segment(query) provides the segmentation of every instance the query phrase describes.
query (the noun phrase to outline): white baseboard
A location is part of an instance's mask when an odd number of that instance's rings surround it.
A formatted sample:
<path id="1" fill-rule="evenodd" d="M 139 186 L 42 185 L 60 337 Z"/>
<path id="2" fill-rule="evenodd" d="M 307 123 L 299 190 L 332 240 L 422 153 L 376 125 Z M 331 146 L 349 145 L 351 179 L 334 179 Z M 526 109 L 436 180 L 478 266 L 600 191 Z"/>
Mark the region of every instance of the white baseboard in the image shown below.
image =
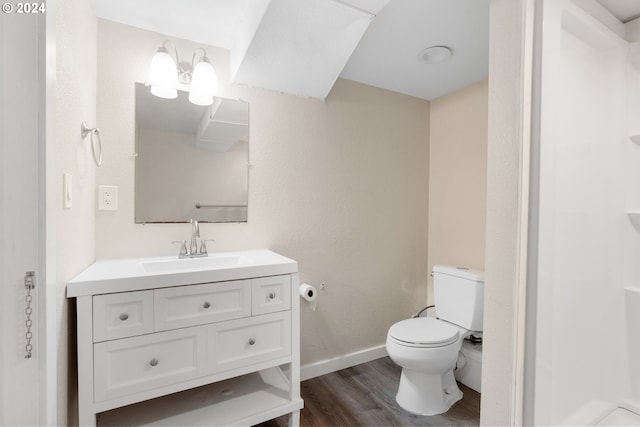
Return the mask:
<path id="1" fill-rule="evenodd" d="M 388 355 L 386 349 L 386 345 L 382 345 L 347 354 L 334 358 L 321 361 L 301 366 L 301 379 L 302 381 L 350 367 L 384 357 Z"/>

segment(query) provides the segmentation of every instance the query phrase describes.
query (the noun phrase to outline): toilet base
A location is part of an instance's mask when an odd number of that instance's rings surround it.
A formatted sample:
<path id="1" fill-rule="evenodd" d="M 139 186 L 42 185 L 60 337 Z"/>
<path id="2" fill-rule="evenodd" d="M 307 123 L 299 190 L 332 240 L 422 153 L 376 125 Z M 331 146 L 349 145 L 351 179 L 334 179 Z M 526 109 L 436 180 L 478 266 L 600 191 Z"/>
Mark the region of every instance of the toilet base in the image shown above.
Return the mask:
<path id="1" fill-rule="evenodd" d="M 401 375 L 398 392 L 396 396 L 396 400 L 401 407 L 407 411 L 419 415 L 435 415 L 447 412 L 453 404 L 462 399 L 463 394 L 458 387 L 454 377 L 453 370 L 447 372 L 443 374 L 428 374 L 403 368 Z"/>

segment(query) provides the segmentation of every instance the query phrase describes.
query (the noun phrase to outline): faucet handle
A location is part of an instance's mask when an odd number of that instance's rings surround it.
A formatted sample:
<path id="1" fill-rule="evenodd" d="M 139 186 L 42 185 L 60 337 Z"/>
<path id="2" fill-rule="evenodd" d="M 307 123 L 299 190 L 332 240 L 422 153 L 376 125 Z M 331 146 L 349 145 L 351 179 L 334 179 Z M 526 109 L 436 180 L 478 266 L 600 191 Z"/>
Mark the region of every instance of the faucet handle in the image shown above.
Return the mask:
<path id="1" fill-rule="evenodd" d="M 187 251 L 186 240 L 182 240 L 180 241 L 173 241 L 170 243 L 175 244 L 181 244 L 180 252 L 179 255 L 182 256 L 187 255 Z"/>
<path id="2" fill-rule="evenodd" d="M 207 254 L 207 250 L 206 243 L 207 241 L 214 242 L 216 241 L 213 239 L 203 239 L 201 240 L 200 253 L 203 254 Z"/>

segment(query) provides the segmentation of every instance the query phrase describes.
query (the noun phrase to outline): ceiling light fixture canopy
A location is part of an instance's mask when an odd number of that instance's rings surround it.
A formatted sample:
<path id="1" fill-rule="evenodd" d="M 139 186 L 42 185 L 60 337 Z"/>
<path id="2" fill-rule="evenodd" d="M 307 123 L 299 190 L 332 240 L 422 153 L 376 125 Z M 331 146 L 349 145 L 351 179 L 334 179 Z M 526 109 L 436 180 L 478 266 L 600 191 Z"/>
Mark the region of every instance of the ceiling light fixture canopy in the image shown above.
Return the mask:
<path id="1" fill-rule="evenodd" d="M 149 67 L 148 80 L 153 95 L 164 98 L 172 99 L 177 97 L 177 89 L 180 84 L 189 86 L 189 100 L 196 105 L 211 105 L 218 88 L 218 83 L 215 71 L 204 49 L 200 47 L 194 51 L 191 62 L 180 61 L 176 47 L 170 40 L 165 40 L 152 59 Z M 166 44 L 172 44 L 175 56 L 175 60 L 170 54 Z"/>
<path id="2" fill-rule="evenodd" d="M 441 45 L 433 46 L 423 49 L 418 55 L 421 60 L 429 64 L 433 64 L 440 63 L 445 61 L 451 57 L 453 53 L 451 48 L 447 46 Z"/>

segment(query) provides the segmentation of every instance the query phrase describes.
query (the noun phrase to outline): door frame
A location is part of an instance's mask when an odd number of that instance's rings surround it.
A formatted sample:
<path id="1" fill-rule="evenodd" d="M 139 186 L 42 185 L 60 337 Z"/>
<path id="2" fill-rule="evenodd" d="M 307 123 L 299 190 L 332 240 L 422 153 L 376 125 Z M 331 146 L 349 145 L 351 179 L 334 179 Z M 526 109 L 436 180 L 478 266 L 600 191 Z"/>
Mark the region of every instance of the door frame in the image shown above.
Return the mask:
<path id="1" fill-rule="evenodd" d="M 39 117 L 38 124 L 40 137 L 38 142 L 39 152 L 39 199 L 40 203 L 38 256 L 41 261 L 39 271 L 40 276 L 39 287 L 41 299 L 39 318 L 41 323 L 37 326 L 45 333 L 40 334 L 39 346 L 43 351 L 40 361 L 39 420 L 41 425 L 53 426 L 58 424 L 57 415 L 58 398 L 57 355 L 58 340 L 57 321 L 57 293 L 56 208 L 59 204 L 54 186 L 60 183 L 56 173 L 55 156 L 56 77 L 57 55 L 55 31 L 55 22 L 56 0 L 46 0 L 46 14 L 42 15 L 39 24 L 38 52 L 39 62 Z"/>
<path id="2" fill-rule="evenodd" d="M 35 127 L 35 140 L 23 145 L 5 140 L 3 144 L 13 144 L 10 152 L 5 145 L 3 153 L 24 154 L 36 167 L 35 182 L 24 182 L 20 179 L 2 184 L 5 189 L 8 184 L 15 188 L 12 192 L 23 191 L 27 194 L 35 192 L 35 229 L 29 232 L 29 242 L 33 238 L 35 242 L 27 244 L 34 246 L 33 259 L 25 260 L 28 265 L 27 269 L 35 270 L 35 288 L 33 292 L 34 323 L 32 327 L 33 338 L 32 346 L 35 377 L 37 383 L 32 385 L 36 394 L 33 398 L 36 412 L 35 417 L 40 425 L 56 425 L 56 377 L 55 286 L 47 286 L 52 283 L 47 276 L 49 272 L 55 274 L 55 268 L 50 272 L 47 268 L 47 236 L 53 236 L 53 228 L 48 227 L 47 208 L 47 196 L 48 176 L 46 143 L 47 139 L 47 114 L 55 109 L 54 99 L 48 101 L 47 92 L 48 54 L 55 58 L 55 52 L 47 51 L 47 23 L 53 24 L 53 19 L 44 14 L 33 15 L 34 20 L 17 30 L 12 26 L 7 28 L 11 35 L 1 48 L 3 57 L 7 55 L 17 67 L 30 66 L 34 62 L 37 70 L 27 78 L 33 89 L 29 96 L 35 96 L 35 103 L 12 111 L 4 109 L 4 101 L 0 108 L 0 113 L 5 120 L 31 121 Z M 15 291 L 3 284 L 2 293 L 5 303 L 10 302 Z M 11 19 L 29 19 L 23 16 L 19 17 L 9 13 L 3 13 L 0 20 L 5 22 Z M 4 205 L 2 216 L 19 207 Z M 4 70 L 0 68 L 0 79 L 5 90 Z M 11 405 L 11 398 L 3 395 L 0 399 L 7 399 L 2 405 Z M 10 261 L 3 251 L 3 264 Z M 23 54 L 15 54 L 18 49 L 23 49 Z M 7 368 L 3 363 L 0 370 Z M 13 271 L 10 276 L 15 278 Z M 15 283 L 12 278 L 9 283 Z"/>

